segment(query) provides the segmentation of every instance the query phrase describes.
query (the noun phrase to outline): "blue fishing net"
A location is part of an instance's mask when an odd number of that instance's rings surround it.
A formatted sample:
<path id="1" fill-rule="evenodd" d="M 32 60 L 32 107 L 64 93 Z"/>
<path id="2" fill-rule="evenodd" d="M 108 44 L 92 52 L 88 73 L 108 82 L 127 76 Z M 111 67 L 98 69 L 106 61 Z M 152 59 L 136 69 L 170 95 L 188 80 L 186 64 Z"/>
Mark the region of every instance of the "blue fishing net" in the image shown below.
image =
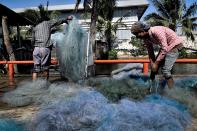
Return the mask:
<path id="1" fill-rule="evenodd" d="M 145 97 L 145 101 L 148 102 L 159 104 L 163 105 L 167 105 L 172 106 L 181 111 L 184 112 L 188 110 L 187 106 L 183 104 L 180 104 L 180 103 L 176 101 L 160 95 L 156 94 L 151 94 L 153 95 L 149 95 Z"/>
<path id="2" fill-rule="evenodd" d="M 84 84 L 95 88 L 96 90 L 100 92 L 110 100 L 115 102 L 120 100 L 121 99 L 126 97 L 128 98 L 137 99 L 135 100 L 143 99 L 146 95 L 150 93 L 149 90 L 149 82 L 145 77 L 135 76 L 138 78 L 133 78 L 135 79 L 129 77 L 122 79 L 116 79 L 108 77 L 104 77 L 90 78 L 83 82 L 85 83 L 80 83 L 80 84 Z"/>
<path id="3" fill-rule="evenodd" d="M 136 76 L 142 75 L 142 73 L 143 65 L 139 63 L 129 63 L 131 64 L 126 64 L 124 67 L 114 70 L 111 72 L 111 76 L 115 79 L 122 79 L 129 76 L 130 75 L 138 75 Z"/>
<path id="4" fill-rule="evenodd" d="M 5 94 L 4 99 L 9 104 L 16 106 L 23 106 L 28 104 L 37 104 L 36 106 L 41 106 L 40 112 L 36 115 L 27 130 L 40 131 L 61 131 L 65 130 L 96 131 L 118 131 L 125 130 L 123 131 L 137 130 L 164 131 L 168 130 L 177 131 L 184 131 L 190 120 L 190 117 L 187 111 L 187 107 L 173 100 L 157 95 L 151 95 L 146 97 L 143 93 L 147 88 L 146 86 L 148 81 L 148 77 L 140 77 L 138 76 L 133 79 L 129 78 L 128 79 L 116 80 L 104 77 L 98 79 L 96 78 L 87 80 L 87 85 L 91 83 L 91 86 L 106 89 L 108 94 L 112 97 L 118 98 L 116 103 L 111 103 L 110 97 L 105 97 L 94 89 L 86 86 L 72 83 L 47 83 L 46 81 L 42 80 L 21 83 L 17 89 Z M 142 100 L 145 96 L 145 99 L 137 102 L 128 100 L 128 98 L 134 99 L 134 95 L 138 99 L 140 95 Z M 139 79 L 141 84 L 137 84 Z M 174 94 L 178 96 L 180 94 Z"/>
<path id="5" fill-rule="evenodd" d="M 9 105 L 9 106 L 16 107 L 29 105 L 35 103 L 40 100 L 41 97 L 47 93 L 48 86 L 51 84 L 47 81 L 42 79 L 38 79 L 37 81 L 24 81 L 18 84 L 18 85 L 17 89 L 13 90 L 9 92 L 5 93 L 1 99 L 1 100 Z"/>
<path id="6" fill-rule="evenodd" d="M 66 99 L 76 94 L 78 91 L 83 90 L 82 87 L 76 84 L 72 83 L 66 83 L 64 82 L 60 83 L 56 83 L 52 84 L 47 81 L 42 79 L 38 79 L 38 80 L 31 82 L 33 81 L 27 81 L 20 83 L 17 89 L 11 91 L 4 94 L 1 100 L 6 103 L 10 106 L 15 107 L 26 106 L 31 104 L 33 105 L 34 104 L 38 106 L 43 105 L 43 106 L 54 102 L 58 100 L 65 99 Z"/>
<path id="7" fill-rule="evenodd" d="M 7 119 L 0 119 L 0 131 L 25 131 L 24 125 L 13 120 Z"/>
<path id="8" fill-rule="evenodd" d="M 191 89 L 197 89 L 197 77 L 193 76 L 192 77 L 188 77 L 180 78 L 175 81 L 175 86 L 182 88 Z"/>
<path id="9" fill-rule="evenodd" d="M 88 54 L 88 35 L 81 27 L 75 17 L 74 17 L 72 21 L 71 20 L 67 26 L 65 26 L 65 31 L 61 33 L 59 33 L 52 35 L 52 38 L 54 42 L 55 40 L 57 51 L 57 56 L 59 61 L 60 67 L 61 75 L 72 80 L 73 81 L 77 81 L 86 78 L 87 74 Z"/>
<path id="10" fill-rule="evenodd" d="M 168 105 L 163 105 L 145 102 L 135 102 L 124 99 L 117 103 L 110 103 L 104 96 L 99 93 L 95 91 L 81 91 L 75 96 L 70 99 L 60 101 L 45 108 L 40 111 L 33 120 L 29 129 L 36 131 L 76 131 L 74 130 L 83 131 L 129 131 L 133 130 L 138 131 L 159 131 L 184 131 L 189 121 L 188 114 L 180 111 L 173 107 Z"/>

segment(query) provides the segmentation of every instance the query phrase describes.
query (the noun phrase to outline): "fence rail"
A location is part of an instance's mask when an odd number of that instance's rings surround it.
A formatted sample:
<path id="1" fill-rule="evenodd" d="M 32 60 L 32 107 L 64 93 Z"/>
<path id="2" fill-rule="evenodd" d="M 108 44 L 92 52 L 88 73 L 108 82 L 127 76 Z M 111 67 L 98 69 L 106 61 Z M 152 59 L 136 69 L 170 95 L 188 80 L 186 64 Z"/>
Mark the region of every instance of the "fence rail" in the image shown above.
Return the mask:
<path id="1" fill-rule="evenodd" d="M 143 63 L 143 72 L 146 76 L 148 73 L 148 68 L 150 61 L 147 59 L 123 59 L 125 60 L 121 59 L 117 59 L 119 60 L 95 60 L 94 63 L 97 64 L 111 64 L 128 63 Z M 31 61 L 0 61 L 0 64 L 8 64 L 8 76 L 9 86 L 13 86 L 15 84 L 14 81 L 14 64 L 33 64 L 33 61 L 29 60 Z M 177 58 L 176 63 L 193 63 L 197 64 L 197 59 L 178 59 Z M 58 61 L 56 59 L 52 59 L 51 62 L 53 64 L 58 64 Z"/>

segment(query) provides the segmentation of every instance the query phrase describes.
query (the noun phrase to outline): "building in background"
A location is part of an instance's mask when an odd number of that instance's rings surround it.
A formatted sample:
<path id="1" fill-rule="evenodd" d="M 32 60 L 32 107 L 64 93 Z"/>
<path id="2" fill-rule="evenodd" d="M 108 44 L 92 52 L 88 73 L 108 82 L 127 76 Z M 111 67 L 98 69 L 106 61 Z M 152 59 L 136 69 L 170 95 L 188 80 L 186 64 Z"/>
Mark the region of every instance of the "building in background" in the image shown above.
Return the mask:
<path id="1" fill-rule="evenodd" d="M 117 33 L 116 35 L 117 39 L 116 41 L 118 46 L 117 48 L 122 49 L 120 48 L 128 49 L 131 47 L 131 43 L 130 45 L 129 42 L 131 39 L 131 34 L 130 29 L 133 23 L 140 20 L 141 16 L 142 17 L 148 6 L 148 1 L 146 0 L 117 0 L 116 7 L 114 14 L 114 18 L 113 18 L 112 22 L 116 22 L 117 20 L 123 16 L 125 16 L 123 20 L 122 19 L 122 23 L 126 25 L 126 27 L 122 27 L 118 28 Z M 89 31 L 90 23 L 90 18 L 84 18 L 83 4 L 80 4 L 79 7 L 78 12 L 75 14 L 74 13 L 75 4 L 69 4 L 65 5 L 57 5 L 49 6 L 48 9 L 50 11 L 56 11 L 54 10 L 61 12 L 61 14 L 60 18 L 64 18 L 69 15 L 74 15 L 80 20 L 79 21 L 81 25 L 85 30 Z M 24 12 L 26 9 L 30 9 L 28 8 L 16 8 L 18 9 L 13 9 L 15 12 L 20 13 Z M 32 9 L 37 9 L 37 7 L 29 7 Z"/>
<path id="2" fill-rule="evenodd" d="M 133 23 L 140 20 L 146 10 L 148 6 L 149 5 L 147 0 L 117 0 L 116 8 L 114 13 L 114 17 L 112 22 L 116 22 L 120 17 L 125 16 L 123 20 L 122 21 L 127 27 L 119 27 L 116 33 L 117 39 L 115 44 L 113 45 L 117 45 L 116 49 L 123 49 L 129 50 L 134 48 L 129 42 L 131 39 L 132 34 L 130 33 L 130 29 Z M 78 18 L 81 25 L 85 30 L 89 31 L 90 23 L 90 18 L 84 17 L 83 5 L 81 3 L 79 6 L 78 13 L 74 14 L 74 12 L 75 4 L 68 4 L 64 5 L 57 5 L 49 6 L 49 11 L 53 11 L 57 10 L 57 11 L 61 12 L 61 14 L 60 18 L 64 18 L 69 15 L 73 15 L 73 14 Z M 190 41 L 192 40 L 186 40 L 188 39 L 184 36 L 180 36 L 184 39 L 184 46 L 188 48 L 197 49 L 197 45 L 196 47 L 197 42 L 197 38 L 195 37 L 195 42 Z M 30 8 L 18 8 L 13 10 L 18 13 L 25 12 L 23 11 Z M 32 9 L 37 9 L 37 7 L 29 7 Z M 196 36 L 197 36 L 197 34 L 195 31 L 195 35 Z M 99 40 L 98 36 L 97 39 Z"/>

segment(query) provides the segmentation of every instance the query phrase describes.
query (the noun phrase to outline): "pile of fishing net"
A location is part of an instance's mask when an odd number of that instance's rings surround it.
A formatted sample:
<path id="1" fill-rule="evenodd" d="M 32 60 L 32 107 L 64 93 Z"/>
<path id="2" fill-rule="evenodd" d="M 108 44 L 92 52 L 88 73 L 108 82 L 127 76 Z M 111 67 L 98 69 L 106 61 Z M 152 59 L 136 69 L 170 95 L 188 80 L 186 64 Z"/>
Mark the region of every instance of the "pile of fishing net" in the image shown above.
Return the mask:
<path id="1" fill-rule="evenodd" d="M 0 131 L 25 131 L 25 128 L 23 124 L 10 119 L 5 119 L 1 118 L 0 121 Z"/>
<path id="2" fill-rule="evenodd" d="M 187 105 L 189 111 L 192 115 L 193 117 L 197 117 L 197 103 L 196 99 L 197 99 L 196 95 L 197 87 L 197 77 L 193 76 L 194 77 L 189 77 L 179 78 L 175 80 L 175 88 L 169 90 L 167 87 L 165 90 L 166 93 L 165 96 L 171 98 L 180 102 L 186 105 Z"/>
<path id="3" fill-rule="evenodd" d="M 128 98 L 137 100 L 141 100 L 147 95 L 151 93 L 149 89 L 150 85 L 150 79 L 145 76 L 131 76 L 120 80 L 118 80 L 108 77 L 103 77 L 91 78 L 84 81 L 79 81 L 79 84 L 74 84 L 62 82 L 57 82 L 52 84 L 44 80 L 40 79 L 34 82 L 30 81 L 20 83 L 16 89 L 7 93 L 6 92 L 2 98 L 2 101 L 9 104 L 11 106 L 23 106 L 33 104 L 45 104 L 51 103 L 60 99 L 70 97 L 74 95 L 79 91 L 89 87 L 93 88 L 101 93 L 111 101 L 117 101 L 123 98 Z M 167 92 L 165 96 L 172 98 L 188 105 L 192 110 L 197 108 L 194 91 L 187 90 L 191 87 L 193 90 L 193 86 L 196 81 L 191 82 L 189 81 L 185 87 L 186 88 L 182 88 L 175 86 L 175 88 L 170 90 L 167 88 L 163 91 Z M 186 81 L 181 81 L 183 80 L 179 79 L 174 81 L 177 83 L 181 83 L 186 84 Z"/>
<path id="4" fill-rule="evenodd" d="M 186 77 L 177 79 L 175 82 L 175 86 L 182 88 L 185 88 L 190 90 L 193 89 L 197 89 L 197 77 L 195 76 L 189 76 L 191 77 Z"/>
<path id="5" fill-rule="evenodd" d="M 3 100 L 10 105 L 15 106 L 23 106 L 31 104 L 35 104 L 41 107 L 39 112 L 33 119 L 28 127 L 28 130 L 41 131 L 48 131 L 79 130 L 83 131 L 94 130 L 102 131 L 119 130 L 129 131 L 130 129 L 137 130 L 150 130 L 154 131 L 161 130 L 170 130 L 181 131 L 185 129 L 189 122 L 190 117 L 187 111 L 189 107 L 181 104 L 174 100 L 157 95 L 152 95 L 146 96 L 148 93 L 143 94 L 141 91 L 148 89 L 149 81 L 148 77 L 142 76 L 135 76 L 135 79 L 129 79 L 115 80 L 111 78 L 104 77 L 100 78 L 89 79 L 86 81 L 80 81 L 79 84 L 57 82 L 52 84 L 43 80 L 39 80 L 32 82 L 24 82 L 19 85 L 16 90 L 7 93 L 3 96 Z M 110 95 L 112 99 L 108 96 L 104 97 L 102 91 L 96 92 L 100 89 L 108 89 L 107 95 Z M 135 97 L 135 93 L 139 93 Z M 116 100 L 116 103 L 111 102 Z M 121 93 L 116 95 L 119 91 Z M 88 87 L 87 85 L 91 86 L 93 87 Z M 139 99 L 137 101 L 133 99 Z"/>
<path id="6" fill-rule="evenodd" d="M 123 99 L 117 103 L 111 103 L 101 94 L 95 91 L 80 91 L 77 95 L 69 99 L 60 101 L 52 104 L 41 110 L 36 116 L 33 120 L 29 129 L 32 129 L 34 131 L 73 131 L 77 130 L 82 131 L 123 131 L 138 130 L 142 131 L 146 130 L 155 131 L 168 131 L 166 130 L 175 131 L 184 131 L 188 123 L 190 118 L 187 112 L 181 111 L 176 108 L 176 107 L 163 104 L 157 104 L 146 102 L 134 102 L 127 99 Z"/>
<path id="7" fill-rule="evenodd" d="M 91 87 L 97 90 L 106 96 L 109 100 L 113 101 L 117 101 L 123 98 L 142 99 L 149 93 L 148 89 L 149 85 L 148 77 L 142 76 L 136 76 L 136 78 L 135 79 L 127 78 L 119 80 L 107 77 L 93 78 L 84 81 L 80 81 L 79 84 L 70 83 L 62 82 L 57 82 L 52 84 L 43 79 L 39 79 L 36 81 L 27 81 L 19 83 L 17 89 L 14 90 L 9 92 L 5 93 L 2 99 L 3 102 L 8 103 L 8 105 L 15 107 L 24 106 L 32 104 L 36 104 L 38 105 L 45 104 L 45 105 L 54 101 L 56 101 L 60 99 L 70 97 L 77 93 L 78 91 L 86 89 L 87 87 Z"/>
<path id="8" fill-rule="evenodd" d="M 110 100 L 113 101 L 117 101 L 123 98 L 128 98 L 135 99 L 139 100 L 144 98 L 146 95 L 150 93 L 149 91 L 150 83 L 149 78 L 145 76 L 129 76 L 131 77 L 126 77 L 121 79 L 117 79 L 109 77 L 104 77 L 90 78 L 85 81 L 84 82 L 83 84 L 90 86 L 94 88 L 98 91 L 100 92 Z M 82 84 L 81 82 L 80 84 Z M 132 77 L 134 78 L 131 78 Z"/>
<path id="9" fill-rule="evenodd" d="M 123 67 L 112 71 L 111 74 L 112 78 L 117 79 L 122 79 L 128 76 L 133 75 L 137 75 L 141 74 L 142 76 L 143 64 L 139 63 L 130 63 L 128 64 L 127 64 Z"/>
<path id="10" fill-rule="evenodd" d="M 112 78 L 106 77 L 91 78 L 86 81 L 86 84 L 93 87 L 100 92 L 111 101 L 117 101 L 121 99 L 126 97 L 127 98 L 141 100 L 148 95 L 152 93 L 151 91 L 154 91 L 154 93 L 158 93 L 159 90 L 163 95 L 167 97 L 175 100 L 182 103 L 182 104 L 186 105 L 189 111 L 192 115 L 192 116 L 197 117 L 197 104 L 196 99 L 197 99 L 196 95 L 197 83 L 197 77 L 193 76 L 194 77 L 187 77 L 177 78 L 174 80 L 175 84 L 173 89 L 168 89 L 167 85 L 166 87 L 161 89 L 159 86 L 159 80 L 157 79 L 156 78 L 155 82 L 151 82 L 150 78 L 146 76 L 132 75 L 128 76 L 130 77 L 125 77 L 117 80 Z"/>
<path id="11" fill-rule="evenodd" d="M 31 105 L 35 104 L 35 105 L 39 106 L 40 105 L 46 105 L 54 102 L 61 99 L 65 99 L 70 97 L 77 93 L 78 91 L 83 90 L 79 85 L 72 83 L 59 82 L 52 84 L 47 81 L 43 79 L 38 79 L 38 80 L 31 82 L 33 81 L 28 81 L 22 82 L 18 85 L 17 89 L 11 91 L 4 94 L 1 100 L 9 105 L 9 106 L 16 107 Z"/>

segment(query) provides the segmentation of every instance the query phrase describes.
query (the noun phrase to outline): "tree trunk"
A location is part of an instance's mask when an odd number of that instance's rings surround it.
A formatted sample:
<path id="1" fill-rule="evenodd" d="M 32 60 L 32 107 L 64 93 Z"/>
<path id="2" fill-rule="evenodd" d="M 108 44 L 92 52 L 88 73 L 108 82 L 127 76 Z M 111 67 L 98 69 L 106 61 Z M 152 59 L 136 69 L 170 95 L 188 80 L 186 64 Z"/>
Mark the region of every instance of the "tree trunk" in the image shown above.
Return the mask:
<path id="1" fill-rule="evenodd" d="M 15 57 L 11 43 L 10 44 L 9 34 L 7 22 L 7 17 L 6 16 L 2 16 L 2 24 L 3 34 L 4 42 L 7 52 L 9 56 L 9 60 L 12 60 L 10 61 L 15 60 L 16 60 Z M 16 66 L 13 67 L 15 67 L 14 71 L 15 70 L 16 73 L 17 71 L 17 70 Z"/>
<path id="2" fill-rule="evenodd" d="M 89 56 L 88 60 L 89 58 L 88 67 L 88 76 L 94 76 L 95 74 L 94 59 L 96 47 L 95 45 L 96 33 L 96 23 L 98 16 L 97 10 L 98 4 L 98 0 L 93 0 L 93 7 L 91 13 L 91 17 L 90 32 L 89 51 Z"/>

